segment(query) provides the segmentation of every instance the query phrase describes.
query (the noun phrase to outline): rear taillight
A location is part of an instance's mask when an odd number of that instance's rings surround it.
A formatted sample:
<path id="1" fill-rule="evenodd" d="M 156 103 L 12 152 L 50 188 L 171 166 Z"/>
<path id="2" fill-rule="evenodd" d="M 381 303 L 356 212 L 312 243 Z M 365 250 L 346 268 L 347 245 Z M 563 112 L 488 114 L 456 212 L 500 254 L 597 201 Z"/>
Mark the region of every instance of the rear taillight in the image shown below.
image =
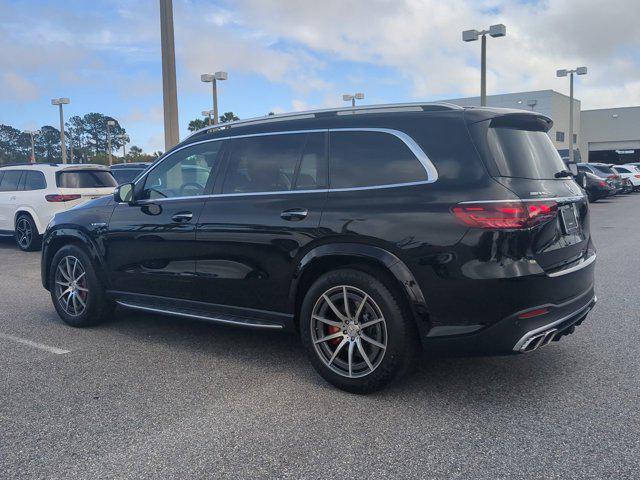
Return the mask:
<path id="1" fill-rule="evenodd" d="M 468 202 L 456 205 L 452 209 L 452 213 L 463 222 L 471 227 L 489 229 L 526 229 L 553 219 L 557 216 L 558 208 L 556 201 L 510 201 L 488 202 Z"/>
<path id="2" fill-rule="evenodd" d="M 600 186 L 604 187 L 608 187 L 609 185 L 608 183 L 604 181 L 600 181 L 599 184 Z"/>
<path id="3" fill-rule="evenodd" d="M 81 195 L 77 194 L 49 194 L 51 195 L 46 195 L 45 198 L 48 202 L 65 202 L 70 201 L 77 200 L 81 198 Z"/>
<path id="4" fill-rule="evenodd" d="M 636 174 L 634 175 L 635 177 L 636 178 L 640 179 L 640 174 Z"/>

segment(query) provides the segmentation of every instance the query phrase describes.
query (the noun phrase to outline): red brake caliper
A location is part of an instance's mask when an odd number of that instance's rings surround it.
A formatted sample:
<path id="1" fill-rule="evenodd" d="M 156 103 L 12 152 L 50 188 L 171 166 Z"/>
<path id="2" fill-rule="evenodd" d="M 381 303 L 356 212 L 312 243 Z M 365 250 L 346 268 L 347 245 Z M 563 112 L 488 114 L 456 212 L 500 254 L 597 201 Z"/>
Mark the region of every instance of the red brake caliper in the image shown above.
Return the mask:
<path id="1" fill-rule="evenodd" d="M 327 326 L 327 333 L 330 335 L 336 333 L 340 331 L 340 328 L 335 326 Z M 341 341 L 340 337 L 332 339 L 327 343 L 329 343 L 333 346 L 337 346 Z"/>

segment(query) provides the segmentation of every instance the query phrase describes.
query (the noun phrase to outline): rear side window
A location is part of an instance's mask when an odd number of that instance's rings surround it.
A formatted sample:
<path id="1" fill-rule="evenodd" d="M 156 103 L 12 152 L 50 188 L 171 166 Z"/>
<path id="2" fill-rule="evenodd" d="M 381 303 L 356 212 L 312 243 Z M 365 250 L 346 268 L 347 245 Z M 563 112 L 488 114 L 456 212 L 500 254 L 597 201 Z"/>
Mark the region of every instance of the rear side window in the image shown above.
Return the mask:
<path id="1" fill-rule="evenodd" d="M 555 174 L 567 168 L 545 131 L 533 131 L 507 127 L 489 127 L 487 134 L 487 138 L 490 150 L 499 172 L 500 176 L 533 179 L 556 179 Z"/>
<path id="2" fill-rule="evenodd" d="M 6 170 L 0 181 L 0 191 L 17 191 L 21 176 L 22 176 L 22 170 Z"/>
<path id="3" fill-rule="evenodd" d="M 26 174 L 26 178 L 24 182 L 24 190 L 39 190 L 46 189 L 46 181 L 43 172 L 37 171 L 27 171 Z"/>
<path id="4" fill-rule="evenodd" d="M 625 168 L 619 167 L 615 167 L 615 170 L 619 173 L 632 173 L 632 172 Z"/>
<path id="5" fill-rule="evenodd" d="M 615 172 L 610 168 L 606 166 L 598 165 L 591 165 L 591 169 L 592 168 L 598 173 L 606 175 L 615 175 Z"/>
<path id="6" fill-rule="evenodd" d="M 229 166 L 223 187 L 223 193 L 252 193 L 286 191 L 293 190 L 296 171 L 307 139 L 306 134 L 280 134 L 243 138 L 235 140 L 229 160 Z"/>
<path id="7" fill-rule="evenodd" d="M 331 132 L 330 141 L 330 184 L 333 189 L 391 185 L 423 181 L 427 180 L 427 174 L 424 167 L 404 142 L 394 135 L 382 132 L 358 131 L 347 131 L 343 132 Z"/>
<path id="8" fill-rule="evenodd" d="M 113 176 L 109 171 L 97 170 L 72 170 L 70 171 L 61 171 L 56 174 L 56 183 L 59 188 L 92 188 L 115 187 L 117 184 Z"/>

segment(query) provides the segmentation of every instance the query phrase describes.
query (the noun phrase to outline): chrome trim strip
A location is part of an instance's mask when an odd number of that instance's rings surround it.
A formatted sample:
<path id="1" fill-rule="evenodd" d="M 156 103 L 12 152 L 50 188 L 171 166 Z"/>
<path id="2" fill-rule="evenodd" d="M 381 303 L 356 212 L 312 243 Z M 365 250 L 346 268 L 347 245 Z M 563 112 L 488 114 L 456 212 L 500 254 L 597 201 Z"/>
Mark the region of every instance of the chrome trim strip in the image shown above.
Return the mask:
<path id="1" fill-rule="evenodd" d="M 569 202 L 583 200 L 586 196 L 581 195 L 579 196 L 555 197 L 533 198 L 527 198 L 523 199 L 519 198 L 506 199 L 496 200 L 484 200 L 470 201 L 458 202 L 461 204 L 484 203 L 497 203 L 506 202 L 529 201 L 548 201 L 565 202 Z"/>
<path id="2" fill-rule="evenodd" d="M 173 197 L 164 199 L 142 200 L 137 203 L 143 204 L 174 200 L 201 198 L 213 198 L 227 196 L 245 196 L 304 193 L 342 191 L 355 191 L 428 184 L 436 182 L 438 178 L 437 170 L 426 154 L 413 138 L 404 132 L 395 129 L 379 128 L 356 127 L 352 128 L 293 130 L 274 132 L 265 132 L 241 135 L 233 135 L 203 140 L 184 145 L 170 152 L 162 158 L 152 164 L 144 173 L 133 182 L 135 186 L 143 180 L 159 165 L 176 153 L 186 148 L 204 143 L 243 138 L 278 135 L 354 131 L 364 131 L 386 133 L 399 138 L 412 152 L 424 168 L 427 175 L 427 180 L 422 181 L 393 184 L 346 188 L 285 191 L 218 194 L 189 196 L 185 197 Z"/>
<path id="3" fill-rule="evenodd" d="M 588 266 L 596 260 L 597 255 L 594 253 L 592 256 L 569 268 L 562 270 L 556 272 L 548 273 L 546 275 L 553 278 L 558 277 L 569 274 L 582 269 Z"/>
<path id="4" fill-rule="evenodd" d="M 594 307 L 598 299 L 594 296 L 587 304 L 572 313 L 565 316 L 557 320 L 528 332 L 520 338 L 513 348 L 513 351 L 518 352 L 530 343 L 531 337 L 534 337 L 545 331 L 553 328 L 570 318 L 578 315 L 584 312 L 586 314 Z"/>
<path id="5" fill-rule="evenodd" d="M 222 324 L 254 328 L 278 329 L 282 329 L 283 325 L 269 324 L 254 324 L 205 316 L 155 308 L 132 304 L 118 300 L 115 300 L 117 304 L 123 307 L 138 310 L 175 316 L 189 318 L 211 321 Z"/>

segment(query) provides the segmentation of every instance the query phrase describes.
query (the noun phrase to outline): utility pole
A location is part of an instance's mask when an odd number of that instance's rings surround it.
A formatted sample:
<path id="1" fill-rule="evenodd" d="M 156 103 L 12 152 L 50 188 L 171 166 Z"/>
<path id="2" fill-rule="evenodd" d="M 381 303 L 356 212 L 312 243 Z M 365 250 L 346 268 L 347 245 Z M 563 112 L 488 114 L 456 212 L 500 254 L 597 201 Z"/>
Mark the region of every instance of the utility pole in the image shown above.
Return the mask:
<path id="1" fill-rule="evenodd" d="M 64 125 L 63 104 L 69 104 L 70 102 L 69 98 L 63 97 L 64 98 L 52 99 L 51 101 L 52 105 L 56 105 L 59 106 L 60 128 L 60 135 L 61 149 L 62 163 L 65 164 L 67 163 Z"/>
<path id="2" fill-rule="evenodd" d="M 164 122 L 165 144 L 165 151 L 167 151 L 179 142 L 178 104 L 177 99 L 174 35 L 172 0 L 160 0 L 160 15 L 161 37 L 163 92 Z"/>
<path id="3" fill-rule="evenodd" d="M 24 132 L 30 134 L 31 152 L 31 161 L 32 163 L 36 163 L 35 154 L 35 147 L 34 136 L 40 133 L 39 131 L 35 131 L 31 130 L 32 131 L 28 131 Z"/>

